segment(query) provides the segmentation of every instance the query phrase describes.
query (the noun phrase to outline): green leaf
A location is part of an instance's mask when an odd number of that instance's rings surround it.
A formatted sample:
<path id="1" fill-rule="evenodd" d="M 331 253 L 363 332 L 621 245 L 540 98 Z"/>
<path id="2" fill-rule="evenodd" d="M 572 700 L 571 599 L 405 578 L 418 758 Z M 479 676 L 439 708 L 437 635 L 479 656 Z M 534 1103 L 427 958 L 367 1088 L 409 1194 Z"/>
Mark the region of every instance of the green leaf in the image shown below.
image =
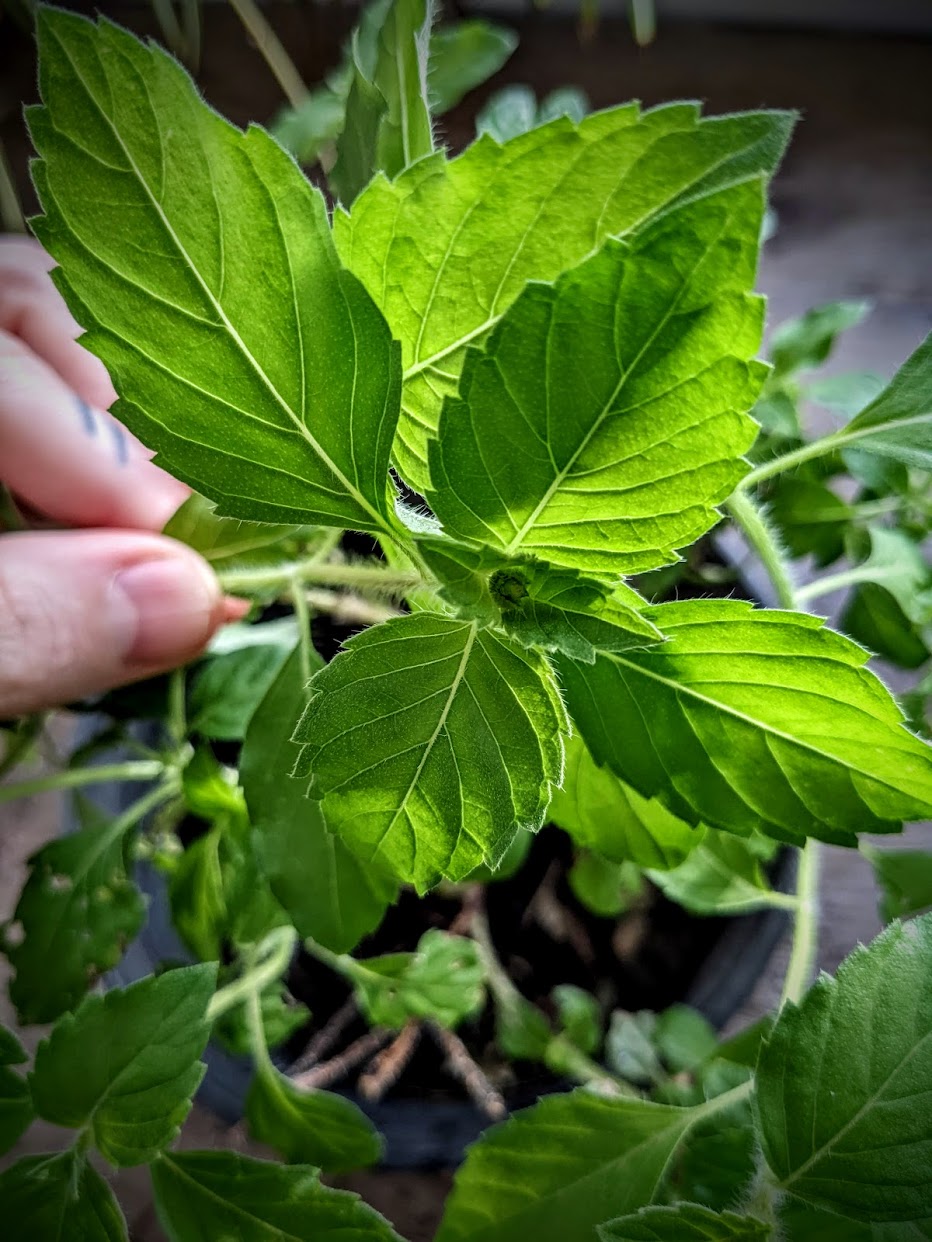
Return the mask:
<path id="1" fill-rule="evenodd" d="M 163 531 L 166 536 L 176 539 L 197 551 L 215 568 L 224 570 L 234 567 L 267 563 L 275 558 L 270 549 L 300 533 L 302 527 L 280 524 L 249 522 L 219 516 L 214 505 L 203 497 L 193 493 L 169 520 Z"/>
<path id="2" fill-rule="evenodd" d="M 784 894 L 775 894 L 762 868 L 762 862 L 773 856 L 773 843 L 756 836 L 746 839 L 710 829 L 698 847 L 681 865 L 670 871 L 650 871 L 649 878 L 667 897 L 695 914 L 724 916 L 745 913 L 775 905 L 784 905 L 792 899 Z"/>
<path id="3" fill-rule="evenodd" d="M 659 1013 L 654 1029 L 654 1043 L 666 1066 L 673 1073 L 694 1072 L 715 1053 L 718 1043 L 716 1033 L 705 1017 L 696 1010 L 686 1005 L 676 1004 Z"/>
<path id="4" fill-rule="evenodd" d="M 589 100 L 584 91 L 577 87 L 560 87 L 549 93 L 541 102 L 538 108 L 537 123 L 543 124 L 564 116 L 579 124 L 591 109 Z"/>
<path id="5" fill-rule="evenodd" d="M 519 1237 L 533 1237 L 536 1242 L 565 1242 L 569 1238 L 588 1238 L 600 1223 L 651 1202 L 670 1157 L 685 1133 L 699 1118 L 702 1109 L 678 1109 L 631 1099 L 607 1100 L 581 1090 L 550 1097 L 489 1130 L 469 1150 L 457 1177 L 435 1242 L 512 1242 Z"/>
<path id="6" fill-rule="evenodd" d="M 694 541 L 717 521 L 716 508 L 748 469 L 742 458 L 758 431 L 749 415 L 763 379 L 763 365 L 750 362 L 760 345 L 763 303 L 747 294 L 754 282 L 763 199 L 761 183 L 756 177 L 668 213 L 626 242 L 610 240 L 596 254 L 549 285 L 533 282 L 514 301 L 483 346 L 467 349 L 457 397 L 446 397 L 436 439 L 428 447 L 430 505 L 450 534 L 496 547 L 508 558 L 527 553 L 559 565 L 612 576 L 649 569 L 679 559 L 676 549 Z"/>
<path id="7" fill-rule="evenodd" d="M 643 867 L 666 869 L 678 867 L 703 840 L 704 828 L 691 826 L 668 811 L 659 801 L 645 799 L 607 768 L 597 764 L 579 733 L 567 741 L 565 774 L 562 788 L 555 792 L 548 813 L 550 819 L 570 834 L 577 844 L 615 863 L 633 862 Z"/>
<path id="8" fill-rule="evenodd" d="M 509 1059 L 516 1060 L 539 1061 L 544 1060 L 553 1036 L 551 1026 L 541 1011 L 516 991 L 506 994 L 496 994 L 495 1023 L 495 1041 L 498 1047 Z"/>
<path id="9" fill-rule="evenodd" d="M 659 796 L 678 817 L 744 835 L 756 829 L 777 839 L 799 842 L 806 836 L 852 846 L 858 833 L 896 831 L 902 820 L 923 818 L 932 806 L 932 751 L 904 728 L 901 712 L 883 685 L 864 666 L 868 654 L 809 614 L 759 610 L 738 600 L 697 600 L 651 607 L 646 614 L 669 638 L 664 645 L 630 653 L 600 656 L 591 667 L 559 657 L 557 665 L 570 713 L 597 762 L 606 764 L 644 796 Z"/>
<path id="10" fill-rule="evenodd" d="M 856 568 L 870 579 L 860 584 L 849 600 L 840 621 L 841 628 L 858 642 L 902 667 L 917 668 L 928 659 L 932 642 L 932 573 L 921 548 L 903 532 L 879 527 L 870 527 L 870 555 Z"/>
<path id="11" fill-rule="evenodd" d="M 362 865 L 341 839 L 328 830 L 319 803 L 307 798 L 305 782 L 282 777 L 283 757 L 292 751 L 291 735 L 306 706 L 308 696 L 301 672 L 301 653 L 295 650 L 252 717 L 240 759 L 240 775 L 256 837 L 256 846 L 268 884 L 302 937 L 310 937 L 335 953 L 349 952 L 380 923 L 386 909 L 396 897 L 398 887 L 379 868 Z"/>
<path id="12" fill-rule="evenodd" d="M 856 443 L 858 447 L 927 471 L 932 469 L 932 334 L 930 334 L 903 365 L 883 391 L 849 423 L 841 435 L 847 443 Z"/>
<path id="13" fill-rule="evenodd" d="M 378 625 L 352 638 L 332 663 L 314 677 L 310 705 L 294 736 L 304 747 L 297 771 L 314 775 L 309 795 L 322 799 L 326 822 L 364 862 L 384 861 L 400 879 L 424 891 L 442 878 L 461 879 L 483 860 L 496 866 L 519 830 L 539 828 L 553 788 L 562 780 L 564 709 L 547 661 L 474 624 L 422 611 Z"/>
<path id="14" fill-rule="evenodd" d="M 345 93 L 334 89 L 326 83 L 314 89 L 296 107 L 284 107 L 276 115 L 268 129 L 271 134 L 301 165 L 311 165 L 318 159 L 324 147 L 338 137 L 344 126 L 346 103 Z"/>
<path id="15" fill-rule="evenodd" d="M 4 927 L 4 951 L 15 973 L 8 990 L 23 1024 L 51 1021 L 75 1006 L 99 976 L 117 964 L 128 942 L 137 935 L 145 916 L 145 902 L 127 872 L 125 839 L 130 825 L 124 816 L 108 821 L 86 804 L 87 825 L 42 847 L 29 861 L 29 873 L 11 922 Z"/>
<path id="16" fill-rule="evenodd" d="M 693 1203 L 679 1203 L 669 1207 L 648 1207 L 633 1215 L 602 1225 L 598 1232 L 602 1242 L 765 1242 L 775 1236 L 771 1226 L 755 1218 L 730 1212 L 718 1213 Z"/>
<path id="17" fill-rule="evenodd" d="M 149 1162 L 174 1139 L 190 1109 L 190 1100 L 204 1073 L 199 1060 L 211 1029 L 204 1015 L 215 986 L 216 966 L 196 965 L 145 978 L 127 988 L 85 998 L 75 1013 L 60 1018 L 49 1037 L 39 1045 L 30 1084 L 37 1114 L 47 1120 L 73 1129 L 84 1128 L 103 1156 L 117 1168 Z"/>
<path id="18" fill-rule="evenodd" d="M 21 1064 L 28 1060 L 28 1055 L 17 1037 L 4 1026 L 0 1024 L 0 1066 L 5 1066 Z"/>
<path id="19" fill-rule="evenodd" d="M 584 850 L 576 856 L 567 878 L 574 895 L 591 912 L 604 917 L 616 917 L 634 905 L 644 893 L 644 886 L 641 869 L 632 862 L 615 863 L 594 852 Z"/>
<path id="20" fill-rule="evenodd" d="M 127 1242 L 128 1236 L 125 1220 L 109 1186 L 81 1155 L 72 1150 L 58 1155 L 37 1155 L 23 1158 L 0 1174 L 0 1213 L 11 1238 L 27 1238 L 32 1242 Z"/>
<path id="21" fill-rule="evenodd" d="M 61 269 L 55 276 L 74 315 L 88 331 L 81 340 L 104 360 L 121 395 L 115 414 L 158 453 L 158 461 L 216 503 L 221 514 L 251 520 L 318 523 L 384 532 L 392 523 L 388 461 L 398 411 L 399 357 L 388 327 L 359 282 L 340 267 L 332 242 L 324 200 L 272 138 L 256 127 L 240 133 L 204 104 L 186 73 L 154 44 L 145 45 L 103 19 L 96 25 L 60 10 L 45 7 L 38 17 L 43 107 L 29 111 L 30 132 L 41 159 L 32 167 L 44 214 L 32 224 Z"/>
<path id="22" fill-rule="evenodd" d="M 778 528 L 789 550 L 795 558 L 813 554 L 818 567 L 826 566 L 841 556 L 845 549 L 846 528 L 854 516 L 853 508 L 822 482 L 789 476 L 779 479 L 768 505 L 768 512 Z"/>
<path id="23" fill-rule="evenodd" d="M 822 364 L 829 356 L 839 335 L 862 322 L 871 310 L 871 303 L 863 301 L 837 301 L 811 309 L 801 316 L 781 324 L 771 338 L 769 352 L 774 369 L 774 378 L 781 378 Z"/>
<path id="24" fill-rule="evenodd" d="M 34 1114 L 29 1087 L 25 1080 L 6 1064 L 0 1066 L 0 1155 L 10 1150 L 33 1121 Z"/>
<path id="25" fill-rule="evenodd" d="M 371 1025 L 400 1030 L 409 1019 L 430 1019 L 451 1030 L 481 1010 L 485 1001 L 485 969 L 474 940 L 432 929 L 422 935 L 415 953 L 397 953 L 347 963 L 347 972 L 354 983 L 360 1008 Z"/>
<path id="26" fill-rule="evenodd" d="M 881 918 L 887 923 L 897 919 L 905 919 L 932 909 L 932 852 L 919 850 L 879 850 L 866 843 L 862 843 L 861 850 L 873 867 L 877 880 L 883 891 L 880 909 Z"/>
<path id="27" fill-rule="evenodd" d="M 468 93 L 498 72 L 514 51 L 519 39 L 512 30 L 474 17 L 436 30 L 431 34 L 428 70 L 428 90 L 431 113 L 441 115 L 451 109 Z"/>
<path id="28" fill-rule="evenodd" d="M 309 1022 L 311 1015 L 306 1006 L 291 999 L 280 981 L 275 981 L 260 994 L 259 1003 L 266 1047 L 274 1048 L 283 1043 Z M 250 1056 L 252 1052 L 251 1032 L 244 1006 L 240 1005 L 227 1010 L 214 1024 L 212 1036 L 237 1056 Z"/>
<path id="29" fill-rule="evenodd" d="M 928 1242 L 932 1237 L 932 1219 L 891 1224 L 870 1224 L 858 1222 L 824 1211 L 820 1211 L 793 1200 L 781 1205 L 780 1220 L 787 1242 Z"/>
<path id="30" fill-rule="evenodd" d="M 476 123 L 477 135 L 487 134 L 497 142 L 503 144 L 534 129 L 538 124 L 538 105 L 533 89 L 524 84 L 511 84 L 498 91 L 489 98 L 477 114 Z"/>
<path id="31" fill-rule="evenodd" d="M 206 738 L 231 741 L 243 739 L 253 713 L 274 681 L 294 647 L 294 633 L 276 627 L 269 636 L 270 641 L 243 647 L 229 653 L 208 658 L 194 677 L 189 699 L 189 725 L 191 730 Z M 270 626 L 252 626 L 253 630 L 266 630 Z"/>
<path id="32" fill-rule="evenodd" d="M 655 1045 L 655 1038 L 657 1018 L 653 1012 L 643 1011 L 633 1013 L 617 1010 L 612 1014 L 605 1045 L 605 1057 L 608 1065 L 618 1075 L 635 1084 L 646 1086 L 660 1082 L 665 1076 Z"/>
<path id="33" fill-rule="evenodd" d="M 787 1004 L 762 1047 L 757 1069 L 757 1110 L 763 1153 L 780 1189 L 815 1206 L 874 1223 L 915 1220 L 932 1215 L 932 1133 L 928 1103 L 932 1087 L 932 915 L 902 925 L 894 923 L 866 948 L 858 947 L 839 968 L 835 979 L 823 975 L 798 1006 Z"/>
<path id="34" fill-rule="evenodd" d="M 550 281 L 600 248 L 606 237 L 628 237 L 679 200 L 705 196 L 740 179 L 774 170 L 793 124 L 789 113 L 756 114 L 699 120 L 696 105 L 678 104 L 641 114 L 633 104 L 589 116 L 577 126 L 562 118 L 502 145 L 484 136 L 452 162 L 435 153 L 391 182 L 377 177 L 356 202 L 350 217 L 337 212 L 333 232 L 343 260 L 361 278 L 385 314 L 395 337 L 402 342 L 405 386 L 395 459 L 406 480 L 421 492 L 428 486 L 427 442 L 437 429 L 443 397 L 456 393 L 466 345 L 482 341 L 530 280 Z"/>
<path id="35" fill-rule="evenodd" d="M 581 988 L 565 983 L 554 988 L 550 994 L 555 1006 L 557 1022 L 563 1034 L 578 1048 L 586 1054 L 595 1054 L 602 1040 L 602 1016 L 599 1004 L 595 997 Z"/>
<path id="36" fill-rule="evenodd" d="M 355 1104 L 339 1095 L 316 1089 L 303 1090 L 296 1087 L 267 1061 L 259 1061 L 246 1102 L 246 1116 L 252 1137 L 273 1147 L 290 1163 L 308 1163 L 332 1173 L 341 1172 L 375 1163 L 382 1156 L 382 1143 L 373 1126 Z"/>
<path id="37" fill-rule="evenodd" d="M 336 158 L 328 176 L 329 187 L 339 202 L 347 208 L 370 181 L 378 167 L 378 137 L 387 106 L 379 90 L 367 77 L 360 65 L 358 56 L 354 54 L 350 87 L 345 103 L 345 121 L 336 143 Z"/>
<path id="38" fill-rule="evenodd" d="M 286 1166 L 230 1152 L 194 1151 L 163 1155 L 151 1168 L 158 1217 L 171 1242 L 217 1242 L 221 1239 L 247 1239 L 251 1242 L 402 1242 L 387 1221 L 353 1194 L 321 1185 L 315 1169 L 298 1165 Z"/>

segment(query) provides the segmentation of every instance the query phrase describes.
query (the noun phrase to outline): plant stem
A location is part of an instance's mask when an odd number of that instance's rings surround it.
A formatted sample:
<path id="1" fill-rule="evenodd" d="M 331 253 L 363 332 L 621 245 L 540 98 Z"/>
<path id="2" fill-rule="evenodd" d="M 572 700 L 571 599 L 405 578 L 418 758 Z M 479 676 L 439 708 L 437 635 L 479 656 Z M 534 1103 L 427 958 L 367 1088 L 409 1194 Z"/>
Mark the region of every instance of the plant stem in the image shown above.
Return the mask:
<path id="1" fill-rule="evenodd" d="M 868 567 L 865 563 L 843 571 L 816 579 L 797 588 L 797 599 L 800 604 L 806 603 L 831 593 L 863 582 L 882 581 L 882 574 L 878 574 L 877 565 Z M 891 578 L 898 575 L 895 568 L 890 574 Z"/>
<path id="2" fill-rule="evenodd" d="M 733 517 L 760 558 L 782 606 L 794 610 L 798 607 L 795 588 L 788 564 L 758 504 L 743 490 L 735 490 L 728 502 L 728 507 Z"/>
<path id="3" fill-rule="evenodd" d="M 818 841 L 810 839 L 804 848 L 798 851 L 797 898 L 798 904 L 795 918 L 793 938 L 789 962 L 781 996 L 781 1008 L 788 1000 L 798 1004 L 806 990 L 814 967 L 818 932 L 818 898 L 820 863 L 820 846 Z"/>
<path id="4" fill-rule="evenodd" d="M 43 793 L 105 783 L 131 781 L 147 781 L 159 777 L 165 770 L 165 765 L 159 760 L 139 760 L 116 764 L 67 770 L 46 776 L 0 786 L 0 804 L 24 797 L 36 796 Z"/>
<path id="5" fill-rule="evenodd" d="M 402 594 L 409 590 L 428 585 L 419 573 L 399 572 L 379 564 L 366 565 L 350 564 L 321 564 L 314 556 L 306 560 L 293 562 L 266 569 L 230 569 L 218 575 L 221 585 L 225 591 L 234 594 L 238 591 L 280 589 L 283 593 L 294 589 L 297 584 L 341 587 L 353 590 L 370 590 L 392 594 Z"/>
<path id="6" fill-rule="evenodd" d="M 761 464 L 744 477 L 738 485 L 739 491 L 747 492 L 762 482 L 797 466 L 881 433 L 887 433 L 909 423 L 909 419 L 896 419 L 882 424 L 866 425 L 852 430 L 844 428 L 803 445 L 796 449 Z"/>
<path id="7" fill-rule="evenodd" d="M 259 995 L 268 985 L 281 977 L 290 965 L 296 940 L 296 933 L 290 925 L 276 928 L 268 934 L 259 946 L 253 961 L 241 976 L 217 990 L 210 1002 L 207 1011 L 207 1020 L 213 1021 L 232 1008 L 245 1001 L 255 1002 L 259 1015 L 259 1025 L 261 1030 L 261 1011 L 258 1000 Z M 265 1044 L 263 1033 L 262 1043 L 264 1048 Z"/>
<path id="8" fill-rule="evenodd" d="M 254 0 L 228 0 L 252 38 L 291 106 L 296 109 L 307 97 L 309 92 L 293 62 L 271 26 L 261 12 Z"/>
<path id="9" fill-rule="evenodd" d="M 306 594 L 300 583 L 294 579 L 290 595 L 298 626 L 299 636 L 300 664 L 302 679 L 306 686 L 311 677 L 314 652 L 311 631 L 311 618 Z"/>
<path id="10" fill-rule="evenodd" d="M 11 171 L 2 145 L 0 145 L 0 225 L 5 232 L 18 233 L 27 233 L 27 228 L 23 212 L 19 200 Z"/>
<path id="11" fill-rule="evenodd" d="M 183 745 L 187 732 L 186 695 L 186 672 L 183 667 L 172 671 L 169 682 L 167 722 L 170 736 L 178 748 Z"/>

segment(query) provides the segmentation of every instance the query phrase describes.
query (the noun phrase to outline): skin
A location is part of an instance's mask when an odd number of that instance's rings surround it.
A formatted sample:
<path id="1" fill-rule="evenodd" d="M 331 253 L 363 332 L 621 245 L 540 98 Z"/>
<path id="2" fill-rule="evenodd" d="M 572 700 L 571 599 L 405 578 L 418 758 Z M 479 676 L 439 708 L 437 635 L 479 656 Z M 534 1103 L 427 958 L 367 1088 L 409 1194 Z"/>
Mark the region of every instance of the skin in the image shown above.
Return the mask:
<path id="1" fill-rule="evenodd" d="M 246 605 L 223 596 L 212 570 L 196 553 L 157 533 L 187 496 L 187 489 L 151 463 L 149 453 L 106 412 L 117 397 L 104 366 L 78 343 L 80 331 L 50 279 L 51 261 L 39 245 L 30 239 L 1 237 L 0 242 L 0 477 L 28 518 L 26 531 L 0 533 L 0 719 L 73 701 L 176 667 L 198 655 L 220 625 L 243 614 Z"/>

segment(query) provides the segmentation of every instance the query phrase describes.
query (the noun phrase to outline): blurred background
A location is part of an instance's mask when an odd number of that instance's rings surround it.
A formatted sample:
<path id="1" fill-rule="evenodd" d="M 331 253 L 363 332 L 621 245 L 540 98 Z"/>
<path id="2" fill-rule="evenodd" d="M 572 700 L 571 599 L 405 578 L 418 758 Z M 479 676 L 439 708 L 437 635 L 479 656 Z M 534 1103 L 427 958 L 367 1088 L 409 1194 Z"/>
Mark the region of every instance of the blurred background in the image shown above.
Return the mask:
<path id="1" fill-rule="evenodd" d="M 556 0 L 545 6 L 514 0 L 478 0 L 441 6 L 448 20 L 483 16 L 515 32 L 517 46 L 492 79 L 464 96 L 441 120 L 440 136 L 455 151 L 475 136 L 476 118 L 502 88 L 521 84 L 540 100 L 559 88 L 575 87 L 595 109 L 637 97 L 647 106 L 675 99 L 700 99 L 709 113 L 763 107 L 798 109 L 801 118 L 795 139 L 774 184 L 772 234 L 765 245 L 759 287 L 769 298 L 769 329 L 815 305 L 840 299 L 868 300 L 873 312 L 839 339 L 826 371 L 870 370 L 889 377 L 928 331 L 932 320 L 932 0 Z M 341 48 L 359 13 L 355 4 L 304 0 L 235 0 L 104 2 L 65 5 L 73 10 L 104 13 L 136 32 L 165 42 L 188 63 L 208 101 L 236 124 L 269 123 L 290 103 L 301 105 L 340 61 Z M 28 0 L 0 0 L 0 205 L 4 230 L 17 229 L 36 206 L 28 174 L 29 144 L 21 112 L 38 96 Z M 880 930 L 872 872 L 860 854 L 828 849 L 823 885 L 824 929 L 819 962 L 832 970 L 858 939 L 867 940 Z M 414 1242 L 430 1238 L 449 1182 L 447 1174 L 369 1173 L 349 1179 Z M 62 807 L 54 796 L 6 807 L 0 813 L 0 920 L 12 912 L 29 854 L 57 831 Z M 118 1192 L 137 1240 L 159 1239 L 143 1179 L 130 1170 L 120 1174 Z M 775 1002 L 783 967 L 781 949 L 736 1025 L 742 1025 Z M 185 1141 L 243 1145 L 243 1138 L 195 1110 Z M 932 844 L 929 826 L 912 830 L 909 840 Z M 325 124 L 326 97 L 319 96 L 315 125 Z M 35 1126 L 28 1144 L 55 1142 Z"/>

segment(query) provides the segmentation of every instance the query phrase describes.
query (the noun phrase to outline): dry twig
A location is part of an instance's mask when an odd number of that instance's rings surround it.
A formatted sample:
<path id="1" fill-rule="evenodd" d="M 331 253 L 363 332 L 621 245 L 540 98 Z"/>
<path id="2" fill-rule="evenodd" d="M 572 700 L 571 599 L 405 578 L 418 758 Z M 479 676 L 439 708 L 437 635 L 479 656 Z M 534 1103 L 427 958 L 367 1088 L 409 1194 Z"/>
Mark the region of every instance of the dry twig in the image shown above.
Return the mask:
<path id="1" fill-rule="evenodd" d="M 336 1082 L 343 1078 L 356 1066 L 378 1052 L 392 1037 L 392 1032 L 377 1028 L 367 1032 L 347 1046 L 344 1050 L 327 1061 L 320 1062 L 304 1072 L 297 1075 L 292 1074 L 291 1079 L 294 1086 L 303 1089 L 319 1088 Z"/>
<path id="2" fill-rule="evenodd" d="M 446 1056 L 446 1069 L 462 1083 L 477 1106 L 492 1120 L 499 1120 L 507 1114 L 507 1107 L 503 1098 L 491 1083 L 459 1036 L 433 1022 L 428 1022 L 428 1030 Z"/>
<path id="3" fill-rule="evenodd" d="M 410 1060 L 419 1042 L 422 1029 L 420 1022 L 410 1018 L 389 1046 L 376 1055 L 358 1081 L 358 1089 L 363 1098 L 372 1101 L 380 1100 L 400 1077 Z"/>
<path id="4" fill-rule="evenodd" d="M 357 1012 L 355 999 L 351 996 L 330 1018 L 327 1022 L 310 1040 L 305 1049 L 296 1060 L 292 1068 L 293 1073 L 300 1074 L 314 1065 L 333 1048 Z"/>

